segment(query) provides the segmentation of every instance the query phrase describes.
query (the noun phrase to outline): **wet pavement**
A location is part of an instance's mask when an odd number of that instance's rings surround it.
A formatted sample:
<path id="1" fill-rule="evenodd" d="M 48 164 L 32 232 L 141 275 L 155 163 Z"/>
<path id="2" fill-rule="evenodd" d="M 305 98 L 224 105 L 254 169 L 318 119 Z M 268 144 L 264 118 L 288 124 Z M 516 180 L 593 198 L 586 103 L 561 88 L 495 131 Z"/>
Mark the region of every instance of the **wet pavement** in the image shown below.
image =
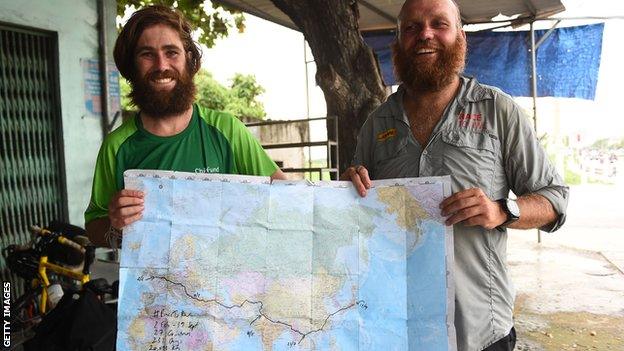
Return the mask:
<path id="1" fill-rule="evenodd" d="M 539 313 L 570 312 L 586 312 L 611 315 L 624 317 L 624 274 L 608 261 L 598 252 L 554 245 L 549 243 L 538 244 L 533 236 L 527 237 L 528 232 L 518 232 L 510 234 L 508 249 L 508 263 L 518 295 L 527 295 L 524 301 L 525 307 Z"/>
<path id="2" fill-rule="evenodd" d="M 624 212 L 615 202 L 624 195 L 624 187 L 597 185 L 572 186 L 567 223 L 556 233 L 542 233 L 542 242 L 537 244 L 537 231 L 510 231 L 508 245 L 508 266 L 516 288 L 517 296 L 515 308 L 516 327 L 518 331 L 518 350 L 624 350 L 624 222 Z"/>

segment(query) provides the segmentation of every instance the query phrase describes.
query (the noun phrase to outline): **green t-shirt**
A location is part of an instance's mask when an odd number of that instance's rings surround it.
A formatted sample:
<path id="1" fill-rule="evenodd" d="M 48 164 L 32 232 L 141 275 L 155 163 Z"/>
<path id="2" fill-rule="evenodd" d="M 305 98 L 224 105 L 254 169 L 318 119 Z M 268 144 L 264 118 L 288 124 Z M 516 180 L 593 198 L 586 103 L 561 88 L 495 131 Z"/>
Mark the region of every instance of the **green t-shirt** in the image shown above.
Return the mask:
<path id="1" fill-rule="evenodd" d="M 85 213 L 85 224 L 96 218 L 108 216 L 108 204 L 113 195 L 124 187 L 123 172 L 129 169 L 169 170 L 202 173 L 216 173 L 270 176 L 278 169 L 277 165 L 271 160 L 256 139 L 239 120 L 228 114 L 201 107 L 194 104 L 192 117 L 186 129 L 177 135 L 166 137 L 157 136 L 145 130 L 138 115 L 125 121 L 122 125 L 106 137 L 99 151 L 94 176 L 90 203 Z"/>

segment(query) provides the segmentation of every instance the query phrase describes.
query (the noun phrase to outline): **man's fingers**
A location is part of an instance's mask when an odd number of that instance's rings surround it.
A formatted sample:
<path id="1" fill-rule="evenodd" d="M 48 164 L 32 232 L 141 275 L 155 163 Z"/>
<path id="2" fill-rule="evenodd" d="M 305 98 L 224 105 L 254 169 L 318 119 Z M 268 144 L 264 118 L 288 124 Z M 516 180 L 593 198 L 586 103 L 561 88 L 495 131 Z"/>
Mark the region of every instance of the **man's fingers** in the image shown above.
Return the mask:
<path id="1" fill-rule="evenodd" d="M 133 223 L 137 221 L 142 218 L 143 214 L 142 212 L 129 217 L 124 218 L 124 227 Z"/>
<path id="2" fill-rule="evenodd" d="M 358 174 L 363 185 L 366 189 L 370 189 L 370 188 L 372 184 L 369 175 L 368 171 L 365 167 L 360 165 L 355 168 L 356 173 Z"/>
<path id="3" fill-rule="evenodd" d="M 144 193 L 141 191 L 137 190 L 125 189 L 121 189 L 116 195 L 116 196 L 121 197 L 135 197 L 142 198 L 144 197 Z"/>
<path id="4" fill-rule="evenodd" d="M 352 172 L 350 178 L 353 184 L 360 196 L 364 197 L 366 194 L 366 188 L 362 181 L 360 177 L 356 172 Z"/>
<path id="5" fill-rule="evenodd" d="M 140 191 L 136 190 L 123 189 L 114 195 L 109 204 L 109 212 L 113 212 L 120 208 L 127 206 L 130 206 L 143 204 L 144 200 L 144 193 Z"/>
<path id="6" fill-rule="evenodd" d="M 449 203 L 445 206 L 441 208 L 441 216 L 447 216 L 456 212 L 460 211 L 465 208 L 479 205 L 481 200 L 480 198 L 472 196 L 472 197 L 461 198 Z"/>
<path id="7" fill-rule="evenodd" d="M 500 212 L 499 205 L 495 202 L 489 199 L 481 189 L 477 188 L 462 191 L 457 193 L 443 201 L 440 205 L 441 209 L 441 215 L 445 217 L 449 216 L 445 222 L 446 225 L 453 225 L 459 223 L 468 226 L 481 226 L 487 229 L 491 229 L 501 223 L 497 212 Z"/>
<path id="8" fill-rule="evenodd" d="M 122 208 L 115 212 L 111 212 L 109 216 L 111 224 L 114 227 L 120 229 L 142 217 L 143 213 L 143 206 L 131 206 Z"/>
<path id="9" fill-rule="evenodd" d="M 456 212 L 445 221 L 445 224 L 450 226 L 467 220 L 468 219 L 481 215 L 481 208 L 478 206 L 471 206 L 473 207 L 464 208 L 460 211 Z M 472 224 L 475 225 L 477 224 Z"/>
<path id="10" fill-rule="evenodd" d="M 442 208 L 446 207 L 455 202 L 470 197 L 484 195 L 480 188 L 471 188 L 465 190 L 459 191 L 445 199 L 440 203 L 439 207 Z"/>
<path id="11" fill-rule="evenodd" d="M 144 199 L 141 197 L 131 197 L 123 196 L 118 198 L 110 204 L 115 207 L 118 208 L 137 205 L 141 205 L 144 203 Z"/>
<path id="12" fill-rule="evenodd" d="M 111 226 L 118 229 L 122 229 L 128 225 L 129 225 L 135 222 L 141 218 L 142 218 L 143 214 L 144 213 L 140 212 L 132 216 L 114 219 L 114 221 L 111 217 Z"/>
<path id="13" fill-rule="evenodd" d="M 353 184 L 360 196 L 364 197 L 367 193 L 366 190 L 373 186 L 369 176 L 368 171 L 364 166 L 358 165 L 360 166 L 352 166 L 347 169 L 340 177 L 341 180 L 350 180 Z"/>
<path id="14" fill-rule="evenodd" d="M 140 218 L 141 218 L 144 208 L 144 192 L 137 190 L 123 189 L 117 193 L 116 193 L 109 203 L 109 218 L 111 225 L 115 228 L 121 229 L 127 225 L 134 222 Z"/>
<path id="15" fill-rule="evenodd" d="M 129 217 L 141 212 L 145 209 L 143 205 L 137 205 L 135 206 L 130 206 L 119 208 L 116 212 L 115 210 L 115 215 L 118 217 Z"/>
<path id="16" fill-rule="evenodd" d="M 355 166 L 350 166 L 340 175 L 339 179 L 343 181 L 351 181 L 351 179 L 352 175 L 356 172 L 355 170 Z"/>

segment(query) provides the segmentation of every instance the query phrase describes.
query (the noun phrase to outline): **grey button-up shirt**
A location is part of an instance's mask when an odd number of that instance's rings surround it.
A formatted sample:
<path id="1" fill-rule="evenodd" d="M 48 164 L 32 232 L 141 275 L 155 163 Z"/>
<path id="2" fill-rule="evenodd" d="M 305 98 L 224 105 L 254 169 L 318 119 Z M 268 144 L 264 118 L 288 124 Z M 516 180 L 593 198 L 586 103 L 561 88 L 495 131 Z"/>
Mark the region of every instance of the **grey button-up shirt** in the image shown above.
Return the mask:
<path id="1" fill-rule="evenodd" d="M 540 194 L 550 201 L 559 216 L 555 222 L 540 229 L 551 232 L 564 224 L 569 190 L 550 162 L 535 135 L 527 117 L 512 99 L 498 89 L 480 84 L 476 80 L 461 76 L 459 92 L 448 106 L 426 145 L 420 146 L 411 132 L 402 102 L 405 89 L 401 87 L 367 119 L 360 132 L 353 164 L 365 166 L 373 179 L 451 175 L 453 192 L 478 186 L 493 200 L 507 197 L 510 190 L 518 196 L 531 193 Z M 469 227 L 458 224 L 454 226 L 456 301 L 455 325 L 459 350 L 481 350 L 508 334 L 513 325 L 512 316 L 515 293 L 506 266 L 506 250 L 507 234 L 479 227 Z"/>

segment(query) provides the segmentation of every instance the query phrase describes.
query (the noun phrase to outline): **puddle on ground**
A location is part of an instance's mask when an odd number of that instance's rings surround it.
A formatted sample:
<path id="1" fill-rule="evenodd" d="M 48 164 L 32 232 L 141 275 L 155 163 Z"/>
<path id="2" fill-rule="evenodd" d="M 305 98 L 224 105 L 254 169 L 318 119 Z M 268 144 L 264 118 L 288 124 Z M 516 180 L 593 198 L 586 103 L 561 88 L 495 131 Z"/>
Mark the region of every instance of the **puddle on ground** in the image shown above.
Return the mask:
<path id="1" fill-rule="evenodd" d="M 563 312 L 540 314 L 525 309 L 523 304 L 527 297 L 523 295 L 516 298 L 515 323 L 518 335 L 518 344 L 515 350 L 522 351 L 543 351 L 580 350 L 624 350 L 624 317 L 604 315 L 582 312 Z"/>

